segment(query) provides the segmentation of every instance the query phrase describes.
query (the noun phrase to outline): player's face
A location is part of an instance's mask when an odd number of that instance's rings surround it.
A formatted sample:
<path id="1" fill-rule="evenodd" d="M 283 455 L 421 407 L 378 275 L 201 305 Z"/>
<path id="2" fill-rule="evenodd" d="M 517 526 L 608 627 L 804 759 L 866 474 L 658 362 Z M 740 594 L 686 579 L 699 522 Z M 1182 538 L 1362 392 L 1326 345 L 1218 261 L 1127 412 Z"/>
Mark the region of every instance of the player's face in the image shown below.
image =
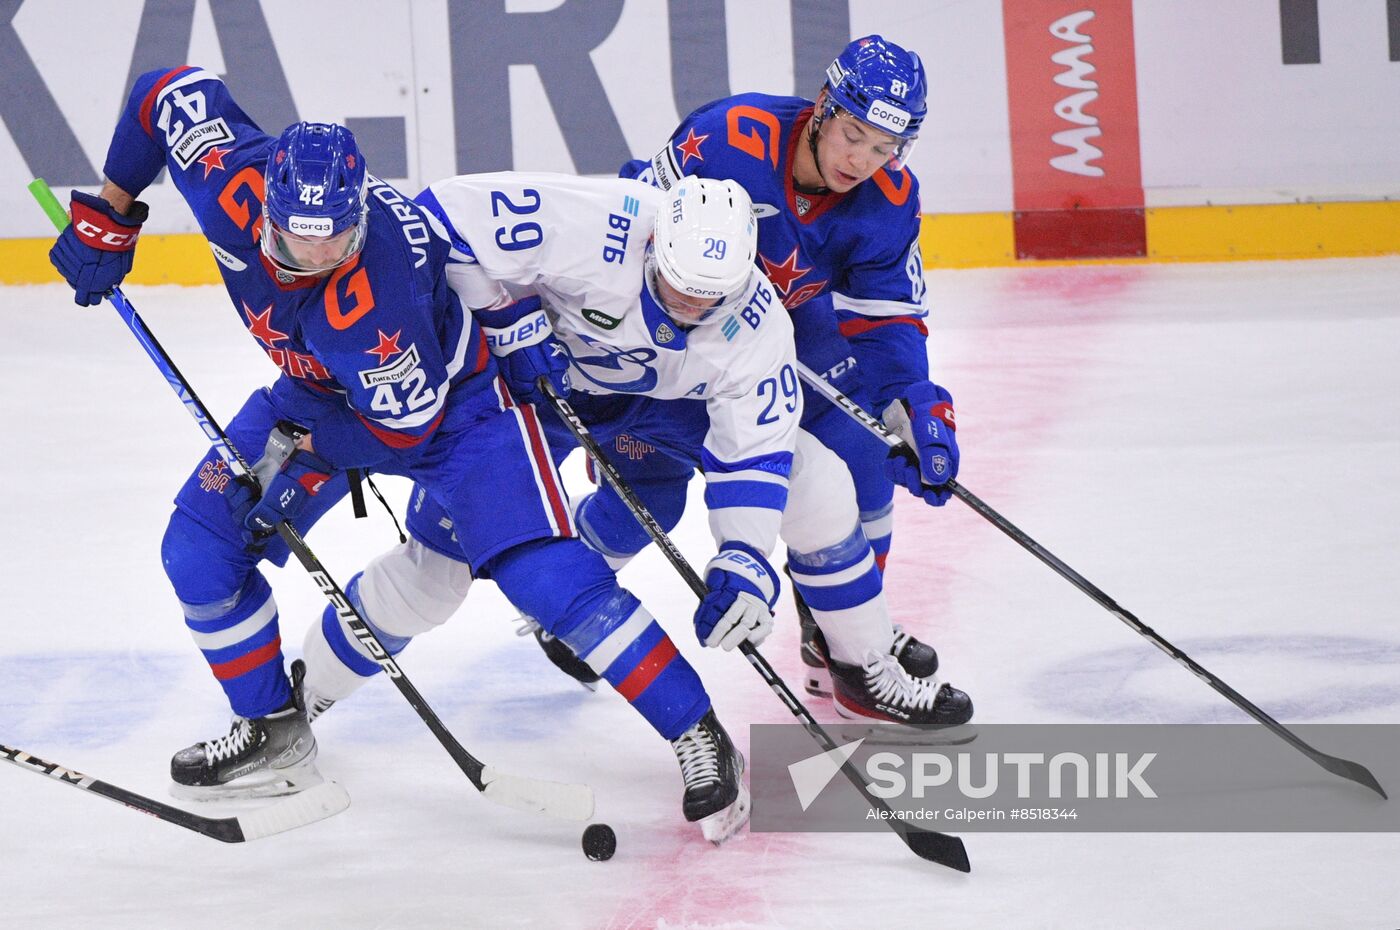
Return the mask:
<path id="1" fill-rule="evenodd" d="M 654 279 L 656 293 L 668 314 L 681 323 L 687 325 L 695 325 L 708 316 L 715 306 L 720 302 L 719 298 L 702 298 L 685 294 L 669 284 L 662 275 L 657 274 Z"/>
<path id="2" fill-rule="evenodd" d="M 351 259 L 359 250 L 364 231 L 362 226 L 353 227 L 331 237 L 311 237 L 299 235 L 280 228 L 273 223 L 267 223 L 263 234 L 269 237 L 269 254 L 276 263 L 294 272 L 305 274 L 323 274 L 328 273 Z"/>
<path id="3" fill-rule="evenodd" d="M 818 160 L 825 185 L 834 192 L 844 193 L 869 178 L 899 151 L 900 140 L 895 136 L 879 131 L 843 110 L 838 110 L 834 115 L 823 122 L 818 141 Z"/>

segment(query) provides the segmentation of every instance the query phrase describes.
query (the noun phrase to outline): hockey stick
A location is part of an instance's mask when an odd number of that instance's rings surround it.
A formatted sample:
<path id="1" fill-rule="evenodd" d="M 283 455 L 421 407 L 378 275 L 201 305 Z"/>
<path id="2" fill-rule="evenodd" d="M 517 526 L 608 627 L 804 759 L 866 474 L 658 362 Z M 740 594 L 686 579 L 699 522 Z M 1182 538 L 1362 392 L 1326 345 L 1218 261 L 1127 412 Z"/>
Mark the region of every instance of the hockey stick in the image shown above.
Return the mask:
<path id="1" fill-rule="evenodd" d="M 1322 753 L 1311 746 L 1157 633 L 1009 521 L 953 479 L 944 485 L 954 495 L 1049 567 L 1124 623 L 1212 688 L 1327 771 L 1360 784 L 1386 798 L 1386 792 L 1371 772 L 1361 764 Z M 798 362 L 798 371 L 802 380 L 883 441 L 891 451 L 914 463 L 918 461 L 917 452 L 876 418 L 804 365 Z"/>
<path id="2" fill-rule="evenodd" d="M 278 523 L 278 533 L 327 598 L 338 615 L 370 653 L 479 792 L 488 799 L 503 806 L 568 819 L 585 821 L 591 818 L 594 807 L 593 791 L 588 786 L 540 780 L 499 772 L 476 759 L 455 738 L 395 662 L 369 626 L 289 522 Z M 244 476 L 256 482 L 250 467 L 196 395 L 194 391 L 118 287 L 106 296 L 235 476 Z M 70 222 L 67 214 L 41 178 L 28 185 L 32 194 L 60 230 Z"/>
<path id="3" fill-rule="evenodd" d="M 240 843 L 291 830 L 329 817 L 347 808 L 351 798 L 340 785 L 332 781 L 326 781 L 256 811 L 225 818 L 212 818 L 189 812 L 33 756 L 26 752 L 0 744 L 0 759 L 66 784 L 109 799 L 130 808 L 226 843 Z"/>
<path id="4" fill-rule="evenodd" d="M 606 455 L 598 442 L 565 399 L 560 396 L 544 375 L 536 382 L 561 418 L 629 509 L 698 598 L 703 599 L 708 592 L 706 585 Z M 880 812 L 881 818 L 919 857 L 962 872 L 970 872 L 970 863 L 962 840 L 958 837 L 922 829 L 894 816 L 886 804 L 871 793 L 864 779 L 851 763 L 838 754 L 841 770 L 874 809 Z M 819 745 L 828 753 L 836 752 L 837 745 L 766 660 L 750 642 L 744 642 L 738 647 L 744 656 Z"/>

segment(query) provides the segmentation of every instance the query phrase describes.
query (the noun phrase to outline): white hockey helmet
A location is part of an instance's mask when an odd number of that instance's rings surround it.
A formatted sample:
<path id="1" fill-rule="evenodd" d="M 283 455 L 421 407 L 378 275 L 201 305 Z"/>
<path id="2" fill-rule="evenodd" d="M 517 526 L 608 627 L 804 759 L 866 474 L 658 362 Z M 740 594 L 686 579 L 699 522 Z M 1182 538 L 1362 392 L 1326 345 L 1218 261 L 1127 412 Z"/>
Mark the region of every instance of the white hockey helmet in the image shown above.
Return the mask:
<path id="1" fill-rule="evenodd" d="M 663 203 L 657 218 L 649 260 L 649 282 L 658 301 L 677 321 L 690 326 L 719 318 L 722 311 L 737 309 L 746 301 L 756 272 L 757 226 L 750 196 L 736 181 L 689 177 L 676 189 L 672 197 Z"/>

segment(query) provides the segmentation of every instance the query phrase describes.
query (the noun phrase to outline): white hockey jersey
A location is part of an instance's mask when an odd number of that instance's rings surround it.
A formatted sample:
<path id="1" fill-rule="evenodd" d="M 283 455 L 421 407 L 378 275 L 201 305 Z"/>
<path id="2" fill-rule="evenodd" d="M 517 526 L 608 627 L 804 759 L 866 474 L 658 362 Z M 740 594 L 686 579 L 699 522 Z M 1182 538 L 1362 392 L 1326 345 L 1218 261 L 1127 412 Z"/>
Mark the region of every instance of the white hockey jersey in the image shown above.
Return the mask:
<path id="1" fill-rule="evenodd" d="M 644 258 L 651 231 L 668 194 L 643 183 L 624 179 L 595 179 L 553 174 L 506 172 L 455 177 L 434 183 L 417 199 L 442 221 L 453 245 L 447 279 L 465 306 L 475 310 L 497 309 L 528 294 L 540 294 L 551 327 L 570 354 L 573 390 L 598 394 L 639 394 L 660 399 L 697 398 L 705 400 L 710 423 L 699 455 L 704 467 L 712 529 L 718 541 L 741 540 L 768 554 L 775 545 L 801 412 L 791 321 L 769 279 L 756 272 L 746 302 L 736 311 L 691 329 L 680 327 L 657 303 L 645 281 Z"/>

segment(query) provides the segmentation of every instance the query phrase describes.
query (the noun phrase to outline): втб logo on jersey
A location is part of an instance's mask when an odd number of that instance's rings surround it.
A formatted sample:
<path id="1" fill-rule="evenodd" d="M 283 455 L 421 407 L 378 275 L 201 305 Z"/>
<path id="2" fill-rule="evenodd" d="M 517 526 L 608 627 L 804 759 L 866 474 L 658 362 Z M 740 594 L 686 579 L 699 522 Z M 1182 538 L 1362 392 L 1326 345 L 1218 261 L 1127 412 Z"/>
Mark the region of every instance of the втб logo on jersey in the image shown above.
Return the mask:
<path id="1" fill-rule="evenodd" d="M 1078 30 L 1096 15 L 1093 10 L 1084 10 L 1065 16 L 1051 24 L 1049 31 L 1060 40 L 1077 44 L 1059 51 L 1051 56 L 1052 61 L 1066 69 L 1053 77 L 1056 84 L 1079 91 L 1059 100 L 1054 107 L 1056 115 L 1080 128 L 1066 129 L 1051 135 L 1053 143 L 1074 151 L 1050 159 L 1051 166 L 1063 172 L 1090 177 L 1102 177 L 1105 173 L 1102 167 L 1088 163 L 1103 157 L 1103 151 L 1087 141 L 1102 135 L 1097 117 L 1084 112 L 1084 108 L 1098 99 L 1098 83 L 1088 77 L 1097 69 L 1082 59 L 1094 51 L 1091 36 Z"/>
<path id="2" fill-rule="evenodd" d="M 601 354 L 584 356 L 570 352 L 571 363 L 585 379 L 599 386 L 622 393 L 644 393 L 654 388 L 659 380 L 658 372 L 648 365 L 659 355 L 656 350 L 645 347 L 622 349 L 602 342 L 580 333 L 577 338 Z"/>

